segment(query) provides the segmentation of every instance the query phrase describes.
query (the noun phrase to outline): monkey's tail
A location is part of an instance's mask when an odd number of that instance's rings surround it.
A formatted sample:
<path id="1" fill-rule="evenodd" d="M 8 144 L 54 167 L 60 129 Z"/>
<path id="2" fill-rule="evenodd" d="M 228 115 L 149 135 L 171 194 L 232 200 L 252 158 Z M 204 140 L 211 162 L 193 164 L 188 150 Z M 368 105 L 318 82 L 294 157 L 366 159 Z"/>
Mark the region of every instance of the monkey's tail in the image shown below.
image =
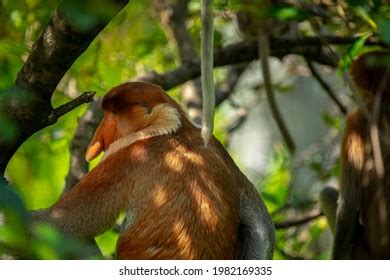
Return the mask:
<path id="1" fill-rule="evenodd" d="M 201 40 L 201 76 L 202 86 L 203 108 L 203 113 L 201 135 L 206 146 L 211 137 L 213 131 L 214 123 L 215 97 L 215 93 L 213 73 L 213 33 L 214 29 L 213 16 L 213 0 L 201 0 L 201 21 L 202 25 Z"/>

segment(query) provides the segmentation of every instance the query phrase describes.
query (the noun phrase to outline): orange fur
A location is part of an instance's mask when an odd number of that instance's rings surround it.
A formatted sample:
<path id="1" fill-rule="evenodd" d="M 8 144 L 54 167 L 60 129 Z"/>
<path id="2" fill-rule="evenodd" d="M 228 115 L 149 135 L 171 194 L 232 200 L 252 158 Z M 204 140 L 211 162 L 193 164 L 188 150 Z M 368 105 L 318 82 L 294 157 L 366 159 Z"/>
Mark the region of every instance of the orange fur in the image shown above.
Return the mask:
<path id="1" fill-rule="evenodd" d="M 112 226 L 121 211 L 126 211 L 127 217 L 118 240 L 117 249 L 117 257 L 123 259 L 232 259 L 238 256 L 240 216 L 242 196 L 250 203 L 254 202 L 256 211 L 252 216 L 257 224 L 264 218 L 266 231 L 257 234 L 269 240 L 269 244 L 261 245 L 262 257 L 271 257 L 273 248 L 273 231 L 268 214 L 261 204 L 261 200 L 253 186 L 239 170 L 221 144 L 213 136 L 206 148 L 203 144 L 199 129 L 190 122 L 178 104 L 158 87 L 147 83 L 135 82 L 122 85 L 111 90 L 103 99 L 102 106 L 105 111 L 105 115 L 87 151 L 86 159 L 94 159 L 101 151 L 106 151 L 104 159 L 69 192 L 50 208 L 47 220 L 56 225 L 61 231 L 86 239 L 93 237 Z M 244 222 L 250 225 L 250 219 Z"/>
<path id="2" fill-rule="evenodd" d="M 385 176 L 382 182 L 378 179 L 373 160 L 370 133 L 370 123 L 361 108 L 357 108 L 348 115 L 341 151 L 341 180 L 340 199 L 336 223 L 336 231 L 334 249 L 334 258 L 390 258 L 390 125 L 390 107 L 389 103 L 390 91 L 390 76 L 389 65 L 380 64 L 390 58 L 390 51 L 375 51 L 362 56 L 353 62 L 350 72 L 355 83 L 358 87 L 367 108 L 372 114 L 374 98 L 381 90 L 382 99 L 378 123 L 380 142 L 385 171 Z M 379 209 L 384 206 L 384 215 Z M 383 187 L 383 193 L 380 192 L 381 183 Z"/>

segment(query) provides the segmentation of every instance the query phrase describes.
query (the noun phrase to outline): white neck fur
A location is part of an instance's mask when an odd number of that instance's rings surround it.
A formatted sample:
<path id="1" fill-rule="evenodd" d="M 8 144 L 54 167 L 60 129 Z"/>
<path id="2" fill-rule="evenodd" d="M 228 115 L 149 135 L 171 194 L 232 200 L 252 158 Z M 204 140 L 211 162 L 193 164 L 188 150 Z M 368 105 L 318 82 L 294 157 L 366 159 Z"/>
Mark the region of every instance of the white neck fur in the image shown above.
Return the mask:
<path id="1" fill-rule="evenodd" d="M 145 128 L 118 139 L 112 143 L 106 151 L 103 159 L 104 159 L 118 151 L 123 148 L 127 147 L 132 144 L 138 141 L 147 139 L 152 137 L 165 135 L 170 134 L 177 132 L 181 125 L 180 116 L 178 111 L 173 107 L 167 104 L 160 104 L 153 108 L 149 116 L 146 116 L 150 119 L 151 123 Z"/>

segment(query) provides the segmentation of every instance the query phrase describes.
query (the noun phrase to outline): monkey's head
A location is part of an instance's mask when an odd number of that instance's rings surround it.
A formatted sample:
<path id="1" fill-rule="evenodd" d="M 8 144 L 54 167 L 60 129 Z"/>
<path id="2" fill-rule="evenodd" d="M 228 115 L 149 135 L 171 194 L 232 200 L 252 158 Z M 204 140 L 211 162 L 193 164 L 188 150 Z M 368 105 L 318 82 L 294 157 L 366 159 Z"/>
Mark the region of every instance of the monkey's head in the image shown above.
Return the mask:
<path id="1" fill-rule="evenodd" d="M 379 93 L 382 94 L 382 99 L 384 103 L 390 101 L 390 50 L 382 50 L 380 51 L 375 51 L 364 54 L 351 63 L 350 72 L 354 82 L 359 89 L 359 92 L 366 101 L 371 101 L 374 96 Z"/>
<path id="2" fill-rule="evenodd" d="M 97 157 L 102 151 L 106 151 L 112 143 L 121 138 L 139 131 L 145 130 L 145 128 L 149 128 L 149 133 L 160 134 L 166 134 L 176 132 L 180 126 L 180 115 L 184 114 L 178 104 L 171 98 L 159 87 L 150 83 L 142 82 L 129 82 L 113 88 L 104 96 L 102 103 L 102 108 L 104 112 L 104 116 L 87 150 L 86 159 L 89 161 Z"/>

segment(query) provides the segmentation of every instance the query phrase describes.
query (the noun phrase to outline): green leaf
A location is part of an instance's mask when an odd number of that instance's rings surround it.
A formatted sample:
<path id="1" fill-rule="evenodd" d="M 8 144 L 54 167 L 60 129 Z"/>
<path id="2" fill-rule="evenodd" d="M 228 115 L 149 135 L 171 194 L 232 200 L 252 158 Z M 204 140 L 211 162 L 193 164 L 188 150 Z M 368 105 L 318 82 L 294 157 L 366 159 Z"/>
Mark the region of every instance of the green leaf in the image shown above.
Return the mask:
<path id="1" fill-rule="evenodd" d="M 326 112 L 324 113 L 323 113 L 322 117 L 325 123 L 326 124 L 330 127 L 339 130 L 341 129 L 341 119 L 339 117 L 335 116 L 332 115 L 327 112 Z"/>
<path id="2" fill-rule="evenodd" d="M 366 32 L 358 37 L 350 46 L 348 49 L 346 54 L 341 58 L 339 68 L 340 66 L 340 70 L 344 71 L 348 69 L 354 57 L 355 57 L 362 52 L 366 41 L 372 34 L 371 32 Z"/>
<path id="3" fill-rule="evenodd" d="M 375 30 L 378 28 L 376 23 L 375 22 L 371 17 L 368 10 L 362 6 L 360 6 L 356 8 L 356 15 L 357 15 L 361 18 L 367 23 Z"/>
<path id="4" fill-rule="evenodd" d="M 116 245 L 118 238 L 118 233 L 115 232 L 111 230 L 112 231 L 108 231 L 101 235 L 97 237 L 96 238 L 96 242 L 102 252 L 103 256 L 108 257 L 114 255 L 116 250 Z"/>

